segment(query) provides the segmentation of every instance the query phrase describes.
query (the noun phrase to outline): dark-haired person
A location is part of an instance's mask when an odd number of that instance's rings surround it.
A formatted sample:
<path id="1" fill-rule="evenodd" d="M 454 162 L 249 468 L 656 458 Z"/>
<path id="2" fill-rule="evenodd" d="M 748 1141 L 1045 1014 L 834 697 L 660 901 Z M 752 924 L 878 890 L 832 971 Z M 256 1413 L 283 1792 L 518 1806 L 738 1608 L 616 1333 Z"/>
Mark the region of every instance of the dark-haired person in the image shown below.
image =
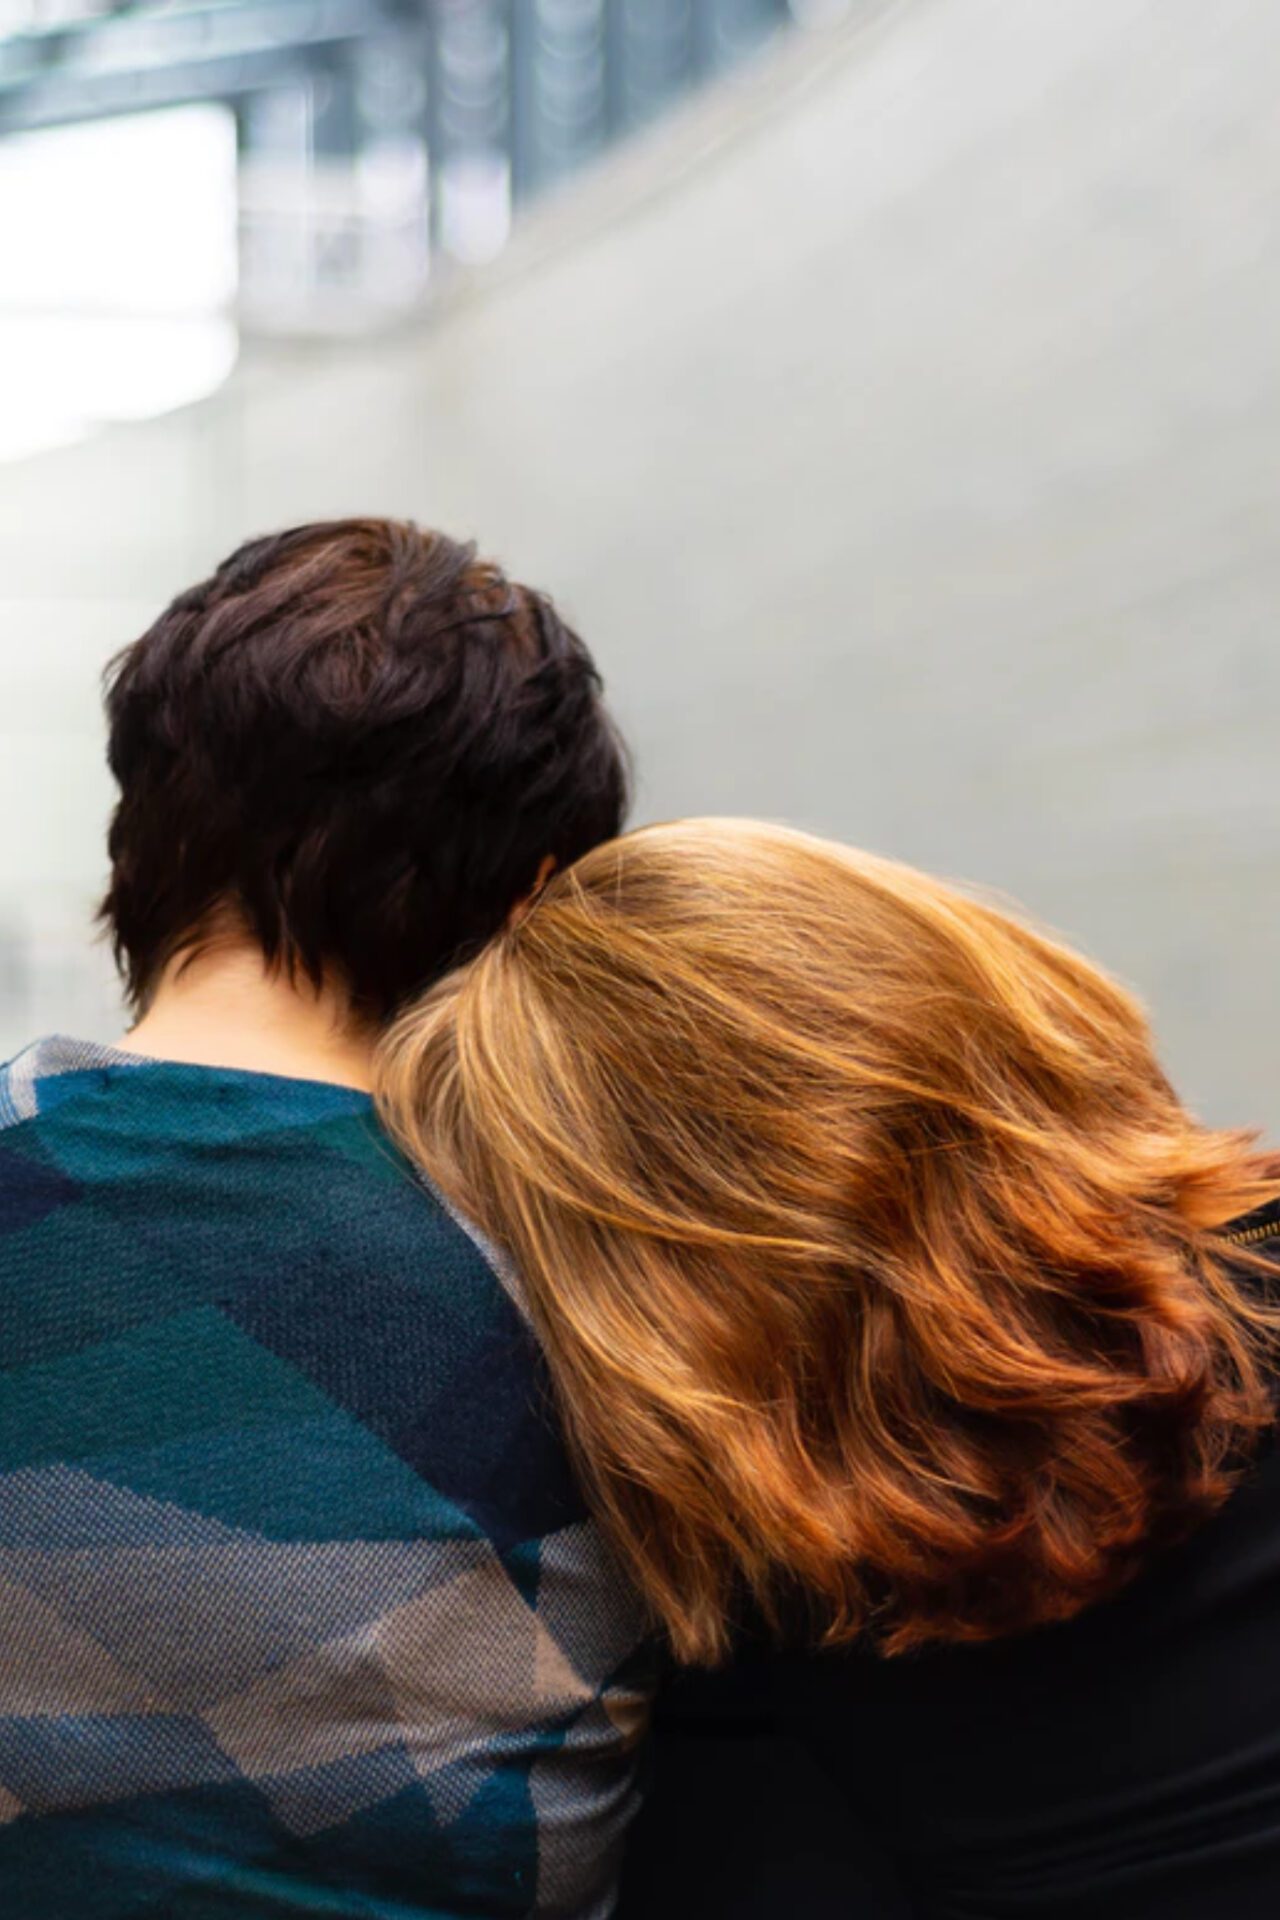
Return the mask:
<path id="1" fill-rule="evenodd" d="M 110 762 L 120 786 L 104 911 L 138 1019 L 119 1048 L 61 1038 L 37 1042 L 0 1076 L 0 1912 L 17 1920 L 249 1920 L 249 1916 L 590 1916 L 608 1912 L 646 1683 L 637 1612 L 568 1477 L 525 1319 L 494 1267 L 379 1131 L 368 1091 L 373 1041 L 396 1010 L 495 932 L 545 875 L 618 829 L 624 809 L 624 763 L 589 656 L 549 602 L 445 536 L 377 519 L 302 527 L 246 546 L 175 603 L 116 663 L 109 688 Z"/>
<path id="2" fill-rule="evenodd" d="M 773 1669 L 777 1709 L 879 1838 L 903 1879 L 914 1920 L 1272 1920 L 1280 1911 L 1280 1451 L 1274 1442 L 1280 1165 L 1248 1135 L 1199 1125 L 1169 1087 L 1135 1002 L 1087 961 L 1000 910 L 904 867 L 774 827 L 709 820 L 646 830 L 594 851 L 551 883 L 527 916 L 407 1014 L 388 1039 L 380 1089 L 396 1134 L 519 1268 L 597 1511 L 680 1660 L 715 1663 L 747 1619 L 789 1648 Z M 647 1836 L 648 1914 L 681 1916 L 700 1832 L 697 1777 Z M 682 1867 L 660 1898 L 663 1847 Z"/>

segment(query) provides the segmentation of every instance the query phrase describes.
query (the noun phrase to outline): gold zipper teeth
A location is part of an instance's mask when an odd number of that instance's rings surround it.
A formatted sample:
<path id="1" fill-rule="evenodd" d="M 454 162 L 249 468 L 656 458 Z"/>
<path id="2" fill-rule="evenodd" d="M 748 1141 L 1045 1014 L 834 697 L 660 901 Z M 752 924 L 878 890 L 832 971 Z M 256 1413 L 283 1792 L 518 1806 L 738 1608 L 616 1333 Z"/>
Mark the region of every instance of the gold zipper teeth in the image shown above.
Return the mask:
<path id="1" fill-rule="evenodd" d="M 1245 1245 L 1280 1237 L 1280 1222 L 1273 1221 L 1250 1229 L 1244 1229 L 1226 1234 L 1222 1237 L 1232 1244 Z"/>

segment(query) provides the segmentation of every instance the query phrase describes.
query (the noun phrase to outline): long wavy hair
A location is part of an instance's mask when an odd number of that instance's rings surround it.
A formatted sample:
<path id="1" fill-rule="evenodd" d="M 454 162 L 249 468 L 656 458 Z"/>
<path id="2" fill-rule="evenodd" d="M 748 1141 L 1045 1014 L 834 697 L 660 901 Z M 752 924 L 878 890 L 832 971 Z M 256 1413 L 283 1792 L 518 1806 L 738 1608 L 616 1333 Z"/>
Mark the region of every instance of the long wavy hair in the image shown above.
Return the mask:
<path id="1" fill-rule="evenodd" d="M 1276 1315 L 1217 1229 L 1280 1188 L 1280 1164 L 1259 1155 L 1252 1135 L 1206 1129 L 1187 1113 L 1156 1062 L 1146 1019 L 1131 996 L 1080 956 L 997 907 L 898 864 L 764 824 L 707 820 L 650 828 L 598 848 L 552 882 L 528 915 L 397 1024 L 380 1062 L 383 1112 L 404 1147 L 513 1262 L 549 1357 L 567 1433 L 596 1510 L 682 1660 L 715 1662 L 744 1610 L 779 1627 L 798 1618 L 829 1644 L 865 1635 L 890 1654 L 927 1642 L 983 1639 L 1066 1618 L 1122 1585 L 1154 1547 L 1183 1535 L 1223 1501 L 1272 1409 L 1267 1352 Z"/>

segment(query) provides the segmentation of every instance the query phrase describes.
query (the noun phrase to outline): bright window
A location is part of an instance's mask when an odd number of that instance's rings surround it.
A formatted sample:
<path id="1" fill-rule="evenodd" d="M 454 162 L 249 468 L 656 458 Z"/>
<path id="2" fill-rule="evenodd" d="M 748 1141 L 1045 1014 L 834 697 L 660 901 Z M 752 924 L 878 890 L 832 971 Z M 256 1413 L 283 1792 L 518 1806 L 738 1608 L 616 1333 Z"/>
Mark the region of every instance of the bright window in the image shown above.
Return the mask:
<path id="1" fill-rule="evenodd" d="M 15 458 L 74 439 L 107 422 L 149 417 L 205 396 L 225 380 L 236 359 L 236 144 L 234 115 L 223 105 L 198 105 L 8 137 L 0 146 L 0 459 Z"/>

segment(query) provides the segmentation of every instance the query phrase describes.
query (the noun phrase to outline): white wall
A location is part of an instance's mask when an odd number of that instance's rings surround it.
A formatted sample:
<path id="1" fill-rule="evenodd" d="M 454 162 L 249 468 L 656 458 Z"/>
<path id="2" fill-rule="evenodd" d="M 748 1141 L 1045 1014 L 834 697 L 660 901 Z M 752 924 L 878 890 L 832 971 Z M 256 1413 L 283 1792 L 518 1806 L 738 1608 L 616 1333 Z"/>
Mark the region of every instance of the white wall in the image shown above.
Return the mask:
<path id="1" fill-rule="evenodd" d="M 110 1022 L 78 932 L 99 878 L 107 784 L 98 770 L 92 675 L 162 602 L 250 530 L 350 509 L 403 512 L 469 533 L 562 598 L 596 648 L 641 757 L 641 815 L 736 809 L 779 815 L 1016 892 L 1139 985 L 1153 1003 L 1175 1075 L 1212 1117 L 1280 1124 L 1274 988 L 1279 957 L 1280 460 L 1280 7 L 1253 0 L 904 0 L 868 22 L 779 55 L 774 102 L 758 74 L 536 221 L 508 268 L 425 326 L 378 346 L 264 358 L 204 409 L 0 473 L 0 921 L 34 926 L 48 953 L 0 1013 L 0 1044 L 35 1026 Z"/>

